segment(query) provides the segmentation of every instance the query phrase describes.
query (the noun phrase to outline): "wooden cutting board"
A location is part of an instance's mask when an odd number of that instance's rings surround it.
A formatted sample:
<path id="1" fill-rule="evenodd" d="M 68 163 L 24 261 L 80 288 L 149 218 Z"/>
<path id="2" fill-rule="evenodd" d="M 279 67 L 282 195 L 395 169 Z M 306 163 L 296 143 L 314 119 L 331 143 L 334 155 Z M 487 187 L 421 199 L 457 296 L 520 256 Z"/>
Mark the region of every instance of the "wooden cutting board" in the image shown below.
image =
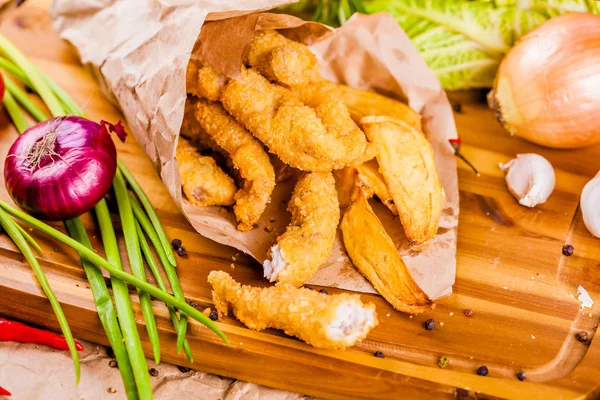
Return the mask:
<path id="1" fill-rule="evenodd" d="M 576 289 L 581 284 L 596 300 L 600 291 L 600 240 L 592 238 L 583 225 L 577 202 L 584 184 L 600 169 L 600 147 L 571 151 L 544 149 L 508 135 L 499 125 L 485 104 L 483 92 L 452 94 L 452 101 L 463 104 L 455 118 L 464 143 L 464 154 L 481 170 L 478 178 L 461 162 L 459 174 L 461 209 L 459 229 L 457 278 L 452 295 L 440 301 L 434 311 L 425 315 L 411 316 L 396 312 L 378 296 L 364 294 L 363 299 L 375 302 L 381 323 L 363 343 L 347 351 L 320 351 L 273 330 L 253 333 L 231 317 L 219 323 L 232 342 L 230 349 L 198 323 L 191 323 L 189 338 L 197 362 L 191 365 L 175 351 L 175 337 L 163 304 L 155 303 L 164 361 L 283 389 L 326 398 L 394 399 L 401 398 L 576 398 L 592 391 L 600 379 L 600 343 L 579 343 L 574 335 L 583 329 L 593 338 L 600 314 L 600 301 L 591 309 L 580 310 Z M 187 298 L 204 308 L 211 306 L 210 288 L 205 279 L 211 270 L 224 269 L 246 284 L 264 285 L 259 264 L 242 255 L 233 260 L 236 250 L 222 246 L 198 235 L 176 208 L 141 149 L 131 136 L 125 145 L 119 145 L 120 158 L 129 166 L 153 201 L 170 237 L 181 239 L 191 256 L 180 259 L 179 274 Z M 82 68 L 74 51 L 57 37 L 46 15 L 49 1 L 29 1 L 19 8 L 4 11 L 0 30 L 82 104 L 92 119 L 119 120 L 119 112 L 103 98 L 92 76 Z M 90 291 L 75 253 L 36 234 L 45 252 L 40 258 L 76 337 L 103 344 L 108 344 L 95 312 Z M 56 320 L 27 264 L 6 236 L 0 234 L 0 314 L 56 330 Z M 556 168 L 557 182 L 555 191 L 547 203 L 532 210 L 519 206 L 507 191 L 498 163 L 527 152 L 537 152 L 548 158 Z M 8 147 L 17 135 L 4 113 L 0 113 L 0 159 L 4 159 Z M 146 352 L 151 353 L 138 308 L 136 313 Z M 576 247 L 573 257 L 563 257 L 560 250 L 566 242 Z M 434 331 L 425 330 L 422 323 L 431 317 L 438 323 Z M 450 365 L 443 370 L 436 365 L 441 356 L 449 357 Z M 485 364 L 490 370 L 488 377 L 477 376 L 475 370 Z M 95 237 L 97 232 L 92 220 L 86 219 L 87 230 Z M 520 370 L 527 372 L 526 382 L 519 382 L 514 375 Z M 465 308 L 474 310 L 470 319 L 463 315 Z M 377 349 L 385 354 L 385 359 L 372 356 Z M 9 199 L 1 188 L 0 198 Z M 97 239 L 94 247 L 102 249 Z"/>

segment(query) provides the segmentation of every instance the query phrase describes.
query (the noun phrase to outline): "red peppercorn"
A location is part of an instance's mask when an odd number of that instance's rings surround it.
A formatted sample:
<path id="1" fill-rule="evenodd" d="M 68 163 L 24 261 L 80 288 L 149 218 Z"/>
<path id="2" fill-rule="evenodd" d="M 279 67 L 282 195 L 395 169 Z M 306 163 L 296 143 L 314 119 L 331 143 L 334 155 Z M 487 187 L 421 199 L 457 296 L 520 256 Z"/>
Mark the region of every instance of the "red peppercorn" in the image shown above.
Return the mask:
<path id="1" fill-rule="evenodd" d="M 470 309 L 466 309 L 465 311 L 464 309 L 464 314 L 466 317 L 470 317 L 473 316 L 473 311 Z"/>

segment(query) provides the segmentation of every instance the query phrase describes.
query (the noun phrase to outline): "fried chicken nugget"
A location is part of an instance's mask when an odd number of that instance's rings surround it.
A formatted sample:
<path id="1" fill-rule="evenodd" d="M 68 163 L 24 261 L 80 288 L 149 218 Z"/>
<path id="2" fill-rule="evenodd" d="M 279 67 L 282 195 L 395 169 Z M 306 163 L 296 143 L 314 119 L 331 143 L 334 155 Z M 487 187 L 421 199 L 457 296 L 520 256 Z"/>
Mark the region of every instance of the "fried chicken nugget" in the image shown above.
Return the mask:
<path id="1" fill-rule="evenodd" d="M 235 316 L 250 329 L 259 331 L 269 328 L 281 329 L 290 336 L 294 336 L 317 348 L 343 349 L 352 346 L 366 337 L 370 330 L 378 324 L 374 303 L 363 304 L 358 295 L 345 293 L 333 295 L 329 295 L 305 288 L 297 288 L 287 285 L 282 285 L 265 288 L 243 286 L 224 271 L 212 271 L 207 278 L 213 288 L 212 296 L 219 315 L 227 315 L 230 304 Z"/>
<path id="2" fill-rule="evenodd" d="M 195 148 L 184 138 L 180 137 L 177 145 L 176 156 L 179 168 L 181 182 L 184 194 L 191 203 L 203 207 L 216 205 L 221 206 L 231 206 L 234 202 L 234 198 L 237 188 L 232 178 L 225 173 L 216 163 L 212 157 L 204 156 L 198 154 Z"/>
<path id="3" fill-rule="evenodd" d="M 365 151 L 367 144 L 365 136 L 360 129 L 353 127 L 349 130 L 338 127 L 335 119 L 337 115 L 332 113 L 338 109 L 331 101 L 324 101 L 319 110 L 312 109 L 293 96 L 289 90 L 271 83 L 256 71 L 251 69 L 243 69 L 241 79 L 229 81 L 221 97 L 223 107 L 285 163 L 300 170 L 321 172 L 342 168 L 358 161 Z"/>
<path id="4" fill-rule="evenodd" d="M 415 250 L 422 250 L 437 231 L 439 219 L 445 202 L 445 197 L 435 164 L 434 155 L 431 145 L 420 131 L 402 121 L 392 117 L 374 116 L 369 116 L 361 119 L 360 123 L 371 142 L 375 144 L 378 150 L 377 160 L 382 174 L 386 182 L 398 211 L 402 225 L 411 247 Z"/>
<path id="5" fill-rule="evenodd" d="M 320 79 L 319 72 L 319 66 L 316 57 L 304 44 L 288 39 L 274 30 L 265 30 L 256 32 L 252 41 L 249 46 L 244 60 L 245 64 L 255 68 L 266 77 L 270 80 L 286 86 L 301 85 Z"/>
<path id="6" fill-rule="evenodd" d="M 375 288 L 396 310 L 413 314 L 418 314 L 431 310 L 434 306 L 432 301 L 415 282 L 389 236 L 380 221 L 371 208 L 365 195 L 361 188 L 357 188 L 353 201 L 345 213 L 341 225 L 344 244 L 350 258 L 359 271 L 372 283 Z"/>
<path id="7" fill-rule="evenodd" d="M 265 151 L 262 144 L 252 136 L 249 132 L 227 113 L 219 103 L 211 102 L 200 98 L 195 104 L 195 116 L 200 126 L 218 146 L 226 151 L 230 156 L 234 166 L 239 172 L 244 181 L 243 187 L 235 195 L 234 213 L 239 223 L 238 229 L 244 231 L 252 229 L 265 210 L 275 186 L 275 173 L 268 155 Z"/>
<path id="8" fill-rule="evenodd" d="M 187 93 L 213 101 L 218 101 L 225 86 L 228 80 L 225 76 L 218 74 L 211 66 L 204 66 L 195 60 L 191 60 L 188 64 L 186 76 L 186 89 Z"/>
<path id="9" fill-rule="evenodd" d="M 340 213 L 334 178 L 330 172 L 324 173 L 309 173 L 299 179 L 294 189 L 288 208 L 291 215 L 291 221 L 285 232 L 277 238 L 277 242 L 269 251 L 270 260 L 263 262 L 264 275 L 269 281 L 296 286 L 300 286 L 308 280 L 328 258 L 333 248 L 336 232 L 340 217 Z"/>

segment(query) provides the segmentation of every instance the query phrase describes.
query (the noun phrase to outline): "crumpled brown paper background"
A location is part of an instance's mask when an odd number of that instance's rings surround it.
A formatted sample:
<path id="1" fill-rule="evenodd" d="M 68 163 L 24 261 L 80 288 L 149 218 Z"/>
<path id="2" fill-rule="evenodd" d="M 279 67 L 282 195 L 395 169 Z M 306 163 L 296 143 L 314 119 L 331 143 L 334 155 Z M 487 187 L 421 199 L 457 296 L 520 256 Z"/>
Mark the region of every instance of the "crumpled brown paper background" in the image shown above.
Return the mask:
<path id="1" fill-rule="evenodd" d="M 106 0 L 56 0 L 51 10 L 54 25 L 61 36 L 77 48 L 83 62 L 90 65 L 108 93 L 118 103 L 138 141 L 152 160 L 171 195 L 198 232 L 218 242 L 235 247 L 262 262 L 277 236 L 284 231 L 289 218 L 286 207 L 294 183 L 278 184 L 271 202 L 257 228 L 249 232 L 237 232 L 234 216 L 217 207 L 199 209 L 182 199 L 175 149 L 186 101 L 185 71 L 204 20 L 222 19 L 283 4 L 281 0 L 220 1 L 179 0 L 170 2 L 146 0 L 128 1 Z M 284 34 L 307 43 L 320 60 L 323 77 L 363 89 L 372 89 L 405 101 L 422 116 L 424 129 L 434 148 L 437 165 L 447 197 L 447 203 L 441 218 L 439 232 L 428 249 L 419 253 L 410 252 L 398 219 L 377 203 L 374 207 L 418 284 L 433 298 L 449 294 L 455 279 L 456 232 L 458 220 L 458 195 L 456 165 L 449 139 L 457 137 L 451 109 L 443 90 L 408 38 L 389 14 L 383 13 L 372 16 L 355 15 L 341 28 L 332 33 L 322 25 L 308 23 L 291 16 L 268 14 L 253 14 L 206 24 L 202 31 L 197 51 L 218 70 L 231 76 L 238 72 L 245 46 L 250 40 L 255 29 L 284 29 Z M 331 258 L 308 283 L 364 292 L 374 292 L 373 288 L 351 264 L 339 234 Z"/>
<path id="2" fill-rule="evenodd" d="M 73 362 L 68 352 L 55 350 L 32 344 L 21 344 L 13 342 L 5 342 L 0 348 L 0 385 L 12 393 L 13 400 L 127 400 L 118 368 L 111 368 L 108 363 L 113 359 L 108 356 L 105 347 L 86 342 L 81 342 L 86 349 L 81 355 L 81 381 L 79 385 L 75 385 Z M 148 367 L 158 370 L 158 375 L 150 377 L 155 400 L 189 399 L 198 400 L 254 400 L 258 399 L 281 400 L 292 400 L 311 399 L 306 396 L 211 374 L 196 371 L 182 372 L 175 365 L 163 364 L 157 365 L 148 359 Z"/>

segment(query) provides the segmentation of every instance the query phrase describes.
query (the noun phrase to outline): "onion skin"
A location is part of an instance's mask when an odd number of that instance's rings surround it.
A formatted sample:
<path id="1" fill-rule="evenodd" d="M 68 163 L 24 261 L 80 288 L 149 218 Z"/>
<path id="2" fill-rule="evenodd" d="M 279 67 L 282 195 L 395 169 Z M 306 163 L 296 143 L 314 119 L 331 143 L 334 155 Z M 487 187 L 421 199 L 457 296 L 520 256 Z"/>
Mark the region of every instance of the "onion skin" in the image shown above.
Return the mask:
<path id="1" fill-rule="evenodd" d="M 577 13 L 555 17 L 521 38 L 502 61 L 494 83 L 494 87 L 488 98 L 490 107 L 495 110 L 497 118 L 511 134 L 517 135 L 537 144 L 554 148 L 577 148 L 600 143 L 600 119 L 597 114 L 600 107 L 600 16 L 584 13 Z"/>
<path id="2" fill-rule="evenodd" d="M 5 162 L 4 175 L 6 187 L 10 196 L 17 205 L 35 217 L 48 220 L 62 220 L 74 218 L 90 210 L 103 198 L 110 188 L 117 169 L 117 155 L 115 146 L 106 127 L 95 122 L 77 116 L 65 116 L 51 119 L 38 124 L 24 132 L 12 145 Z M 57 155 L 43 157 L 38 166 L 33 167 L 27 157 L 34 145 L 53 130 L 58 132 L 52 149 Z"/>

